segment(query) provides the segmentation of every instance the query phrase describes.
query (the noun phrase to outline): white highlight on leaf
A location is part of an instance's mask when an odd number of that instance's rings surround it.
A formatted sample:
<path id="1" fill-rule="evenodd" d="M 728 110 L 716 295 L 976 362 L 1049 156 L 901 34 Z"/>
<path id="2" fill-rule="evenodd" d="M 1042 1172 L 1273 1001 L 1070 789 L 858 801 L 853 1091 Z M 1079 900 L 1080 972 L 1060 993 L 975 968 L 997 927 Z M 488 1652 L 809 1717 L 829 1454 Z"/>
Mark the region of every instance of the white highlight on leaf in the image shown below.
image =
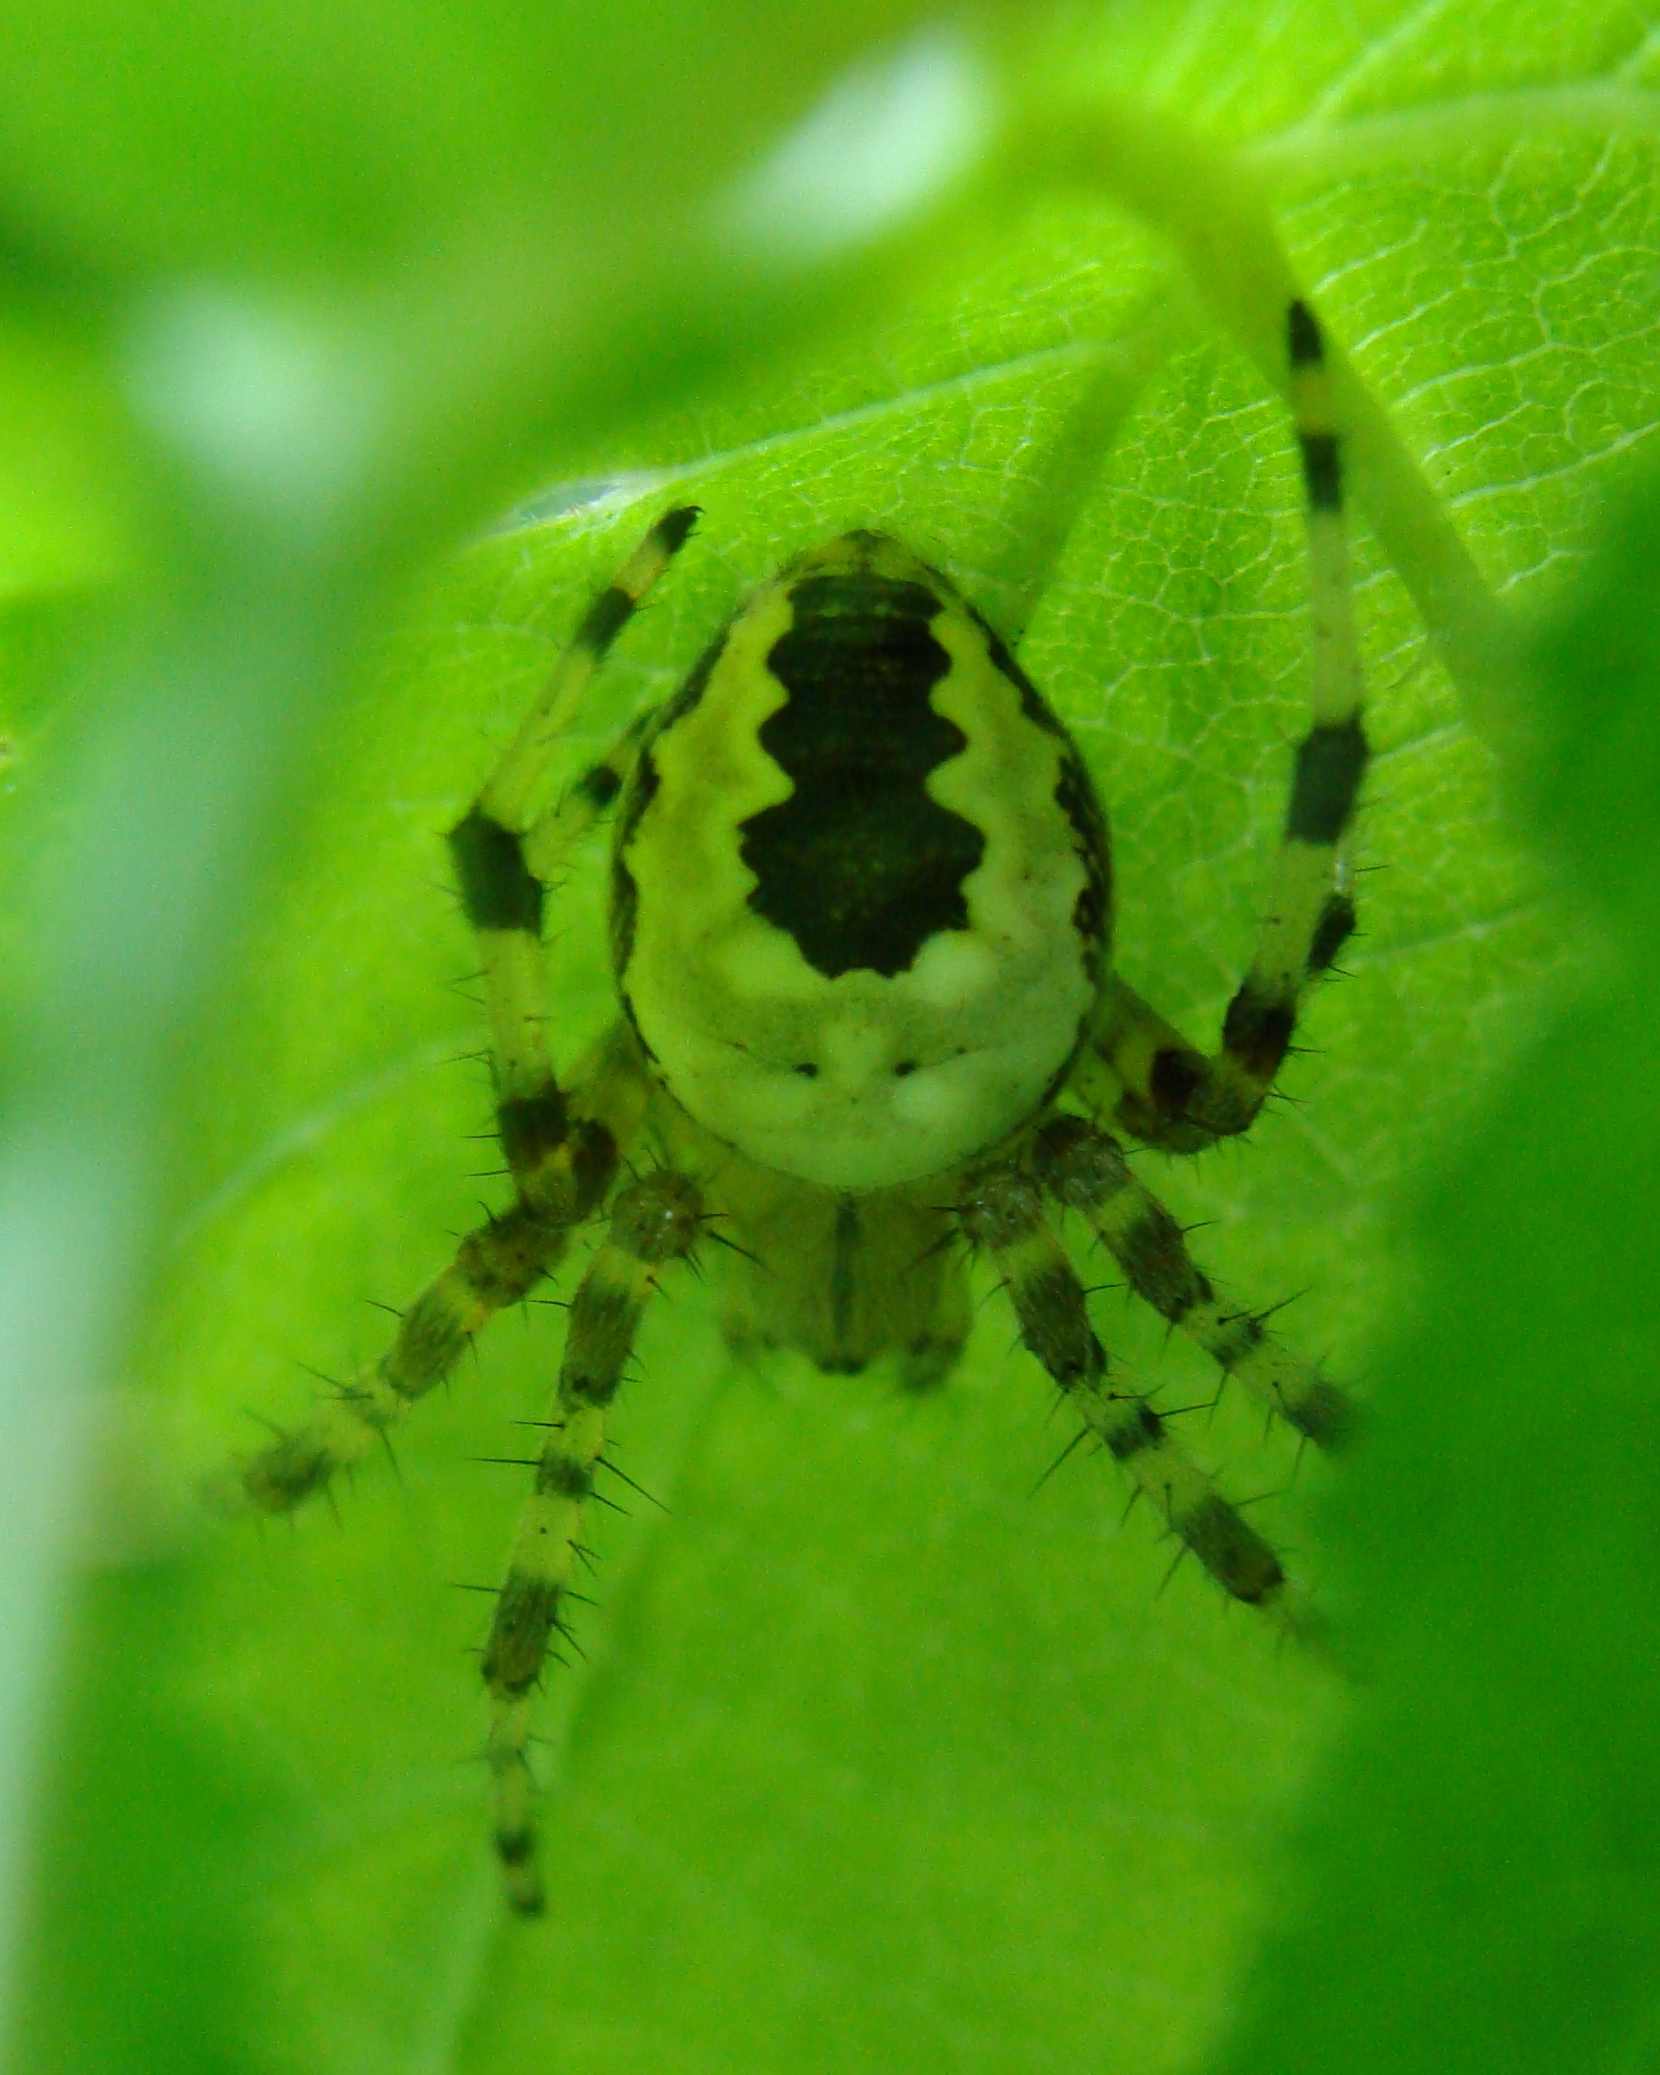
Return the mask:
<path id="1" fill-rule="evenodd" d="M 817 260 L 875 238 L 926 207 L 969 166 L 989 124 L 990 84 L 964 37 L 936 25 L 880 59 L 863 61 L 844 74 L 792 132 L 724 198 L 718 209 L 718 230 L 766 254 Z"/>
<path id="2" fill-rule="evenodd" d="M 219 281 L 195 280 L 167 284 L 143 300 L 127 332 L 125 363 L 130 390 L 143 418 L 185 455 L 214 487 L 251 511 L 309 524 L 338 512 L 370 475 L 369 457 L 380 422 L 375 375 L 346 332 L 327 323 L 320 312 Z"/>

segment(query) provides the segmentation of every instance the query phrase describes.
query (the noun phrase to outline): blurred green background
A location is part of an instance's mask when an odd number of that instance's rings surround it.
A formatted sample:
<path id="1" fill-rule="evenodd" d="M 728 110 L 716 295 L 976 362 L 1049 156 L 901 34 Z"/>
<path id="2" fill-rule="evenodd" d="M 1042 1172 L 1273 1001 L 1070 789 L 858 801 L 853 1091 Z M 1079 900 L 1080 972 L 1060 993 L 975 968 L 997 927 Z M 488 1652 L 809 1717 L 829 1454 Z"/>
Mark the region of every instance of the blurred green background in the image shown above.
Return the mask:
<path id="1" fill-rule="evenodd" d="M 1656 26 L 1629 5 L 1159 6 L 618 6 L 73 4 L 7 12 L 0 109 L 0 1372 L 8 1558 L 0 1578 L 0 1919 L 13 2064 L 21 2070 L 1035 2070 L 1641 2070 L 1659 2058 L 1651 1303 L 1658 1080 L 1649 1004 L 1660 926 L 1655 352 L 1660 301 Z M 1188 1431 L 1341 1617 L 1346 1675 L 1285 1655 L 1169 1556 L 1094 1459 L 1031 1489 L 1067 1433 L 996 1300 L 943 1402 L 904 1409 L 878 1379 L 733 1371 L 692 1288 L 654 1317 L 618 1421 L 627 1467 L 672 1508 L 598 1523 L 601 1606 L 543 1708 L 553 1916 L 530 1930 L 505 1919 L 486 1852 L 473 1582 L 498 1572 L 518 1497 L 508 1421 L 538 1414 L 558 1355 L 557 1312 L 507 1320 L 399 1445 L 399 1466 L 264 1534 L 202 1518 L 195 1481 L 358 1359 L 489 1192 L 477 1015 L 437 834 L 462 810 L 592 588 L 666 502 L 702 503 L 701 533 L 604 675 L 571 762 L 677 679 L 739 595 L 791 552 L 855 522 L 898 530 L 1000 622 L 1088 750 L 1114 817 L 1124 971 L 1192 1031 L 1212 1030 L 1244 957 L 1307 691 L 1297 474 L 1281 407 L 1161 244 L 1108 199 L 998 172 L 997 129 L 1098 95 L 1173 112 L 1235 151 L 1438 513 L 1471 555 L 1470 615 L 1515 630 L 1480 685 L 1448 675 L 1448 628 L 1424 622 L 1429 531 L 1383 555 L 1357 471 L 1359 597 L 1378 752 L 1361 839 L 1363 931 L 1251 1145 L 1142 1170 L 1201 1234 L 1206 1263 L 1374 1404 L 1370 1446 L 1336 1475 L 1293 1458 L 1238 1402 Z M 576 883 L 557 925 L 562 1057 L 605 1015 L 596 885 Z M 1189 1402 L 1205 1369 L 1110 1290 L 1095 1317 L 1128 1373 Z"/>

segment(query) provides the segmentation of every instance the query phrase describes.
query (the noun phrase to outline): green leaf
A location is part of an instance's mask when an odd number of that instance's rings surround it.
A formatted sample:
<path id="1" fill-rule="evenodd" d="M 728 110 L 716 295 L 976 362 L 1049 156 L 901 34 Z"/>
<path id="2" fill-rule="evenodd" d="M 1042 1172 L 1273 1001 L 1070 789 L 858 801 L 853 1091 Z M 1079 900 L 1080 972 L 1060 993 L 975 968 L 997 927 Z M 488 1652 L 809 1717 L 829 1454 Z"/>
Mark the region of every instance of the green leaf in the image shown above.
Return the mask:
<path id="1" fill-rule="evenodd" d="M 1651 471 L 1571 605 L 1540 640 L 1535 688 L 1554 751 L 1534 806 L 1578 897 L 1563 918 L 1604 953 L 1486 1101 L 1480 1123 L 1418 1194 L 1410 1231 L 1425 1272 L 1419 1305 L 1381 1367 L 1376 1440 L 1349 1484 L 1346 1571 L 1371 1679 L 1353 1734 L 1333 1756 L 1302 1826 L 1297 1885 L 1302 1905 L 1263 1956 L 1231 2069 L 1290 2075 L 1343 2063 L 1381 2072 L 1497 2064 L 1514 2071 L 1651 2067 L 1660 2037 L 1660 1914 L 1654 1905 L 1660 1805 L 1651 1729 L 1659 1699 L 1649 1584 L 1660 1549 L 1660 1510 L 1645 1442 L 1659 1342 L 1650 1299 L 1652 1238 L 1660 1201 L 1651 1148 L 1659 1098 L 1645 991 L 1660 944 L 1660 881 L 1646 824 L 1660 769 L 1649 704 L 1660 655 L 1649 577 L 1660 540 L 1660 482 Z M 1350 2050 L 1360 2006 L 1369 2006 L 1364 2059 Z"/>
<path id="2" fill-rule="evenodd" d="M 106 1565 L 82 1612 L 22 2037 L 29 2067 L 1178 2069 L 1217 2061 L 1250 1954 L 1276 1934 L 1248 2011 L 1263 2066 L 1308 2006 L 1378 2038 L 1345 2043 L 1352 2070 L 1414 2066 L 1370 2019 L 1403 1954 L 1428 1949 L 1401 1899 L 1427 1863 L 1418 1826 L 1373 1839 L 1380 1812 L 1438 1809 L 1483 1751 L 1494 1767 L 1490 1820 L 1457 1832 L 1469 1871 L 1450 1901 L 1517 1885 L 1507 1851 L 1593 1875 L 1566 1828 L 1522 1828 L 1522 1623 L 1547 1585 L 1558 1634 L 1594 1599 L 1562 1735 L 1582 1753 L 1636 1571 L 1559 1434 L 1519 1416 L 1566 1306 L 1612 1334 L 1615 1248 L 1563 1294 L 1523 1372 L 1529 1316 L 1500 1298 L 1536 1231 L 1573 1279 L 1602 1195 L 1557 1156 L 1594 1142 L 1555 1101 L 1610 1101 L 1604 1082 L 1532 1067 L 1500 1176 L 1469 1143 L 1504 1072 L 1587 963 L 1578 914 L 1521 848 L 1517 820 L 1600 842 L 1598 883 L 1629 884 L 1605 830 L 1589 829 L 1607 764 L 1542 807 L 1470 726 L 1416 604 L 1433 544 L 1409 524 L 1386 559 L 1365 513 L 1386 512 L 1376 471 L 1355 485 L 1375 770 L 1351 979 L 1321 992 L 1301 1059 L 1248 1147 L 1142 1168 L 1228 1289 L 1254 1305 L 1300 1294 L 1284 1326 L 1377 1400 L 1376 1439 L 1337 1477 L 1304 1467 L 1238 1403 L 1189 1424 L 1193 1444 L 1346 1612 L 1371 1682 L 1352 1694 L 1326 1669 L 1274 1651 L 1079 1457 L 1032 1496 L 1069 1432 L 992 1294 L 952 1389 L 902 1407 L 881 1379 L 821 1377 L 790 1360 L 736 1373 L 689 1283 L 653 1320 L 619 1415 L 622 1461 L 669 1508 L 597 1525 L 588 1655 L 549 1681 L 543 1806 L 555 1912 L 546 1928 L 510 1925 L 495 1894 L 474 1673 L 523 1475 L 467 1458 L 517 1453 L 511 1419 L 540 1417 L 560 1343 L 554 1311 L 504 1321 L 398 1446 L 399 1472 L 263 1537 L 198 1520 L 187 1488 L 372 1354 L 497 1183 L 439 834 L 464 808 L 591 592 L 666 504 L 694 498 L 701 533 L 594 689 L 572 768 L 623 716 L 672 688 L 747 586 L 790 553 L 852 523 L 896 530 L 986 609 L 1085 743 L 1109 800 L 1126 975 L 1196 1036 L 1214 1031 L 1248 941 L 1304 724 L 1309 639 L 1295 458 L 1280 402 L 1178 262 L 1105 194 L 991 182 L 906 237 L 901 264 L 726 274 L 691 285 L 698 246 L 679 207 L 637 250 L 623 237 L 624 316 L 602 309 L 605 267 L 572 279 L 580 323 L 492 272 L 490 308 L 520 326 L 505 379 L 487 326 L 440 316 L 424 222 L 472 259 L 505 220 L 573 265 L 580 208 L 625 226 L 690 128 L 700 198 L 782 103 L 739 88 L 757 51 L 808 75 L 826 51 L 730 13 L 669 86 L 647 53 L 674 49 L 674 23 L 625 9 L 576 83 L 541 97 L 534 30 L 486 34 L 390 12 L 410 79 L 454 89 L 413 118 L 406 82 L 344 171 L 330 157 L 370 101 L 357 20 L 288 22 L 288 73 L 261 69 L 247 153 L 222 144 L 248 62 L 214 61 L 155 99 L 158 64 L 99 74 L 90 163 L 55 154 L 83 56 L 30 76 L 58 89 L 9 144 L 49 281 L 78 253 L 109 278 L 179 241 L 213 265 L 259 232 L 282 295 L 329 274 L 324 366 L 368 366 L 389 467 L 350 474 L 356 533 L 319 505 L 324 478 L 301 479 L 299 517 L 236 502 L 180 435 L 159 463 L 165 591 L 210 511 L 240 513 L 226 593 L 252 599 L 242 647 L 218 629 L 198 684 L 298 686 L 290 733 L 231 738 L 228 781 L 203 856 L 246 832 L 206 925 L 178 952 L 136 900 L 117 939 L 129 975 L 174 972 L 133 1099 L 144 1106 L 152 1196 L 132 1385 L 101 1415 L 87 1511 Z M 1464 7 L 1430 21 L 1397 8 L 1295 9 L 1243 40 L 1236 9 L 1060 9 L 987 27 L 978 64 L 1035 119 L 1096 89 L 1176 113 L 1227 142 L 1268 195 L 1301 278 L 1487 583 L 1519 617 L 1569 611 L 1607 504 L 1653 426 L 1653 59 L 1623 10 Z M 607 1015 L 597 859 L 560 902 L 555 1003 L 562 1058 Z M 536 467 L 643 482 L 415 564 Z M 1168 1405 L 1209 1396 L 1205 1367 L 1117 1293 L 1094 1300 L 1112 1348 Z M 458 395 L 398 370 L 385 331 L 387 280 Z M 1474 1351 L 1386 1355 L 1417 1306 L 1453 1322 Z M 1374 1884 L 1342 1903 L 1341 1963 L 1313 1944 L 1346 1859 Z M 108 789 L 73 829 L 114 842 L 142 805 Z M 548 201 L 513 215 L 556 156 L 540 125 L 582 141 Z M 1376 1739 L 1442 1699 L 1461 1774 L 1428 1735 Z M 1287 1829 L 1311 1781 L 1324 1783 L 1285 1903 Z M 180 140 L 219 139 L 200 192 L 179 174 Z M 176 757 L 208 701 L 157 708 Z M 1427 2065 L 1446 2065 L 1427 2016 L 1400 2027 Z M 733 91 L 730 151 L 696 97 Z M 625 145 L 607 151 L 588 106 L 618 110 Z M 1510 1920 L 1511 1951 L 1543 1948 L 1551 1926 Z M 48 1073 L 45 1047 L 13 1048 L 14 1079 Z M 1532 693 L 1513 682 L 1510 731 L 1524 743 Z M 67 1305 L 73 1252 L 41 1301 Z"/>

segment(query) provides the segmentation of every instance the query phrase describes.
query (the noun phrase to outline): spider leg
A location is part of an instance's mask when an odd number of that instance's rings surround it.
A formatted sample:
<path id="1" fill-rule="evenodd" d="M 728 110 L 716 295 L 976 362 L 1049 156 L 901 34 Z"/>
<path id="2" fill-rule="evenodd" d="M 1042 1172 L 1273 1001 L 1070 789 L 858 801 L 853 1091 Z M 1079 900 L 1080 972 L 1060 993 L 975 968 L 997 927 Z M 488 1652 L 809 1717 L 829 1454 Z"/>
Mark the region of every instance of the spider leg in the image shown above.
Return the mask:
<path id="1" fill-rule="evenodd" d="M 465 912 L 477 938 L 491 1032 L 499 1136 L 516 1191 L 514 1205 L 465 1236 L 452 1262 L 405 1312 L 391 1349 L 299 1427 L 242 1464 L 218 1489 L 219 1497 L 268 1511 L 288 1510 L 326 1485 L 337 1470 L 358 1460 L 451 1370 L 462 1349 L 502 1307 L 519 1301 L 560 1257 L 570 1229 L 601 1202 L 615 1175 L 620 1149 L 638 1126 L 648 1094 L 625 1033 L 615 1030 L 591 1056 L 579 1100 L 568 1100 L 554 1074 L 546 1034 L 547 979 L 542 942 L 545 872 L 594 820 L 616 788 L 609 777 L 646 723 L 643 717 L 552 813 L 534 822 L 530 804 L 583 692 L 609 646 L 688 536 L 696 514 L 687 508 L 669 513 L 652 528 L 613 582 L 592 601 L 542 693 L 472 807 L 448 835 Z"/>
<path id="2" fill-rule="evenodd" d="M 970 1241 L 990 1254 L 1002 1272 L 1027 1346 L 1139 1491 L 1151 1500 L 1180 1541 L 1229 1594 L 1294 1626 L 1301 1625 L 1297 1598 L 1274 1551 L 1173 1439 L 1166 1422 L 1140 1395 L 1113 1388 L 1107 1378 L 1107 1358 L 1088 1321 L 1083 1285 L 1044 1217 L 1039 1189 L 1031 1178 L 1010 1166 L 973 1175 L 957 1211 Z"/>
<path id="3" fill-rule="evenodd" d="M 701 1196 L 689 1178 L 665 1168 L 628 1185 L 616 1200 L 606 1240 L 597 1251 L 574 1295 L 558 1383 L 531 1494 L 525 1501 L 482 1661 L 483 1678 L 493 1705 L 487 1751 L 495 1792 L 495 1838 L 510 1904 L 519 1914 L 540 1914 L 545 1894 L 536 1862 L 532 1809 L 533 1785 L 526 1756 L 531 1702 L 553 1634 L 562 1633 L 562 1606 L 579 1552 L 583 1514 L 604 1449 L 606 1415 L 620 1383 L 644 1307 L 668 1263 L 690 1256 L 701 1227 Z"/>
<path id="4" fill-rule="evenodd" d="M 568 1222 L 580 1188 L 575 1171 L 577 1151 L 545 1038 L 548 988 L 542 941 L 545 883 L 527 854 L 535 822 L 532 804 L 550 760 L 594 672 L 622 628 L 689 536 L 697 512 L 690 507 L 669 512 L 652 528 L 612 583 L 594 598 L 536 702 L 469 812 L 448 834 L 464 911 L 477 937 L 491 1031 L 499 1136 L 522 1203 L 558 1222 Z M 536 863 L 545 868 L 563 852 L 549 832 L 559 827 L 557 809 L 542 821 Z M 582 819 L 580 788 L 565 827 L 592 825 Z"/>
<path id="5" fill-rule="evenodd" d="M 1117 1142 L 1082 1119 L 1058 1114 L 1037 1135 L 1033 1156 L 1040 1185 L 1056 1202 L 1081 1212 L 1124 1271 L 1135 1292 L 1207 1352 L 1227 1376 L 1236 1378 L 1298 1432 L 1329 1449 L 1340 1445 L 1353 1433 L 1354 1409 L 1350 1399 L 1312 1364 L 1274 1341 L 1258 1315 L 1224 1304 L 1188 1251 L 1183 1234 L 1169 1210 L 1132 1174 Z"/>
<path id="6" fill-rule="evenodd" d="M 524 858 L 534 878 L 547 888 L 557 885 L 569 860 L 620 794 L 644 736 L 659 716 L 660 708 L 652 707 L 633 717 L 607 750 L 574 781 L 557 803 L 533 822 L 524 835 Z"/>
<path id="7" fill-rule="evenodd" d="M 567 1148 L 571 1185 L 563 1218 L 522 1200 L 465 1234 L 452 1260 L 402 1313 L 390 1348 L 293 1429 L 209 1484 L 209 1497 L 226 1510 L 289 1511 L 326 1487 L 337 1472 L 364 1459 L 453 1368 L 463 1351 L 501 1310 L 519 1301 L 558 1263 L 573 1224 L 601 1200 L 616 1171 L 620 1150 L 633 1136 L 648 1096 L 626 1031 L 619 1025 L 600 1043 L 576 1078 Z"/>
<path id="8" fill-rule="evenodd" d="M 1286 313 L 1288 385 L 1302 467 L 1313 613 L 1311 726 L 1297 747 L 1289 803 L 1251 963 L 1225 1014 L 1219 1049 L 1202 1054 L 1124 983 L 1110 980 L 1076 1077 L 1081 1092 L 1139 1138 L 1172 1151 L 1193 1151 L 1249 1128 L 1263 1105 L 1288 1050 L 1306 986 L 1329 969 L 1357 920 L 1345 848 L 1369 754 L 1362 722 L 1363 685 L 1354 617 L 1339 426 L 1334 412 L 1322 334 L 1307 303 L 1294 298 Z"/>

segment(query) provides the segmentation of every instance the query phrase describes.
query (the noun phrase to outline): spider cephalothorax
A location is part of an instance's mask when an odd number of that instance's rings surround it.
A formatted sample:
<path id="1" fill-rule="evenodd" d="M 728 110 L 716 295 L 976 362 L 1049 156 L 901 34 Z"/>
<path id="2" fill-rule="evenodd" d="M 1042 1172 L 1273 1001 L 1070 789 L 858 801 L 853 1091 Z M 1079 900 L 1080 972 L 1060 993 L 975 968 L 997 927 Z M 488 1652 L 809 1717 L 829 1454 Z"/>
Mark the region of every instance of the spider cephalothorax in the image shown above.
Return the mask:
<path id="1" fill-rule="evenodd" d="M 1335 428 L 1316 322 L 1299 300 L 1286 313 L 1289 382 L 1304 470 L 1315 602 L 1314 696 L 1258 943 L 1213 1055 L 1188 1043 L 1113 972 L 1107 829 L 1079 749 L 999 639 L 947 579 L 885 535 L 855 530 L 796 558 L 744 605 L 667 704 L 640 718 L 548 809 L 537 798 L 594 667 L 692 532 L 693 509 L 669 512 L 589 608 L 542 698 L 450 839 L 464 910 L 479 942 L 511 1206 L 466 1237 L 451 1264 L 408 1308 L 390 1350 L 310 1420 L 240 1467 L 241 1494 L 265 1510 L 289 1509 L 361 1455 L 442 1378 L 475 1333 L 557 1266 L 577 1225 L 599 1213 L 608 1227 L 572 1296 L 561 1374 L 484 1654 L 499 1850 L 515 1907 L 539 1908 L 526 1756 L 531 1695 L 571 1600 L 582 1518 L 638 1319 L 666 1266 L 708 1248 L 733 1347 L 788 1346 L 833 1372 L 888 1358 L 910 1388 L 941 1383 L 962 1350 L 973 1260 L 992 1263 L 1034 1354 L 1082 1421 L 1228 1594 L 1300 1627 L 1306 1615 L 1273 1550 L 1181 1448 L 1146 1397 L 1115 1382 L 1056 1222 L 1081 1217 L 1135 1291 L 1301 1435 L 1326 1445 L 1343 1437 L 1349 1408 L 1333 1384 L 1270 1336 L 1262 1315 L 1221 1302 L 1170 1214 L 1132 1173 L 1111 1126 L 1170 1152 L 1190 1152 L 1250 1126 L 1286 1053 L 1305 985 L 1327 967 L 1354 923 L 1342 854 L 1365 764 Z M 586 1056 L 558 1070 L 548 1043 L 543 909 L 580 839 L 615 806 L 610 929 L 619 1014 Z"/>

